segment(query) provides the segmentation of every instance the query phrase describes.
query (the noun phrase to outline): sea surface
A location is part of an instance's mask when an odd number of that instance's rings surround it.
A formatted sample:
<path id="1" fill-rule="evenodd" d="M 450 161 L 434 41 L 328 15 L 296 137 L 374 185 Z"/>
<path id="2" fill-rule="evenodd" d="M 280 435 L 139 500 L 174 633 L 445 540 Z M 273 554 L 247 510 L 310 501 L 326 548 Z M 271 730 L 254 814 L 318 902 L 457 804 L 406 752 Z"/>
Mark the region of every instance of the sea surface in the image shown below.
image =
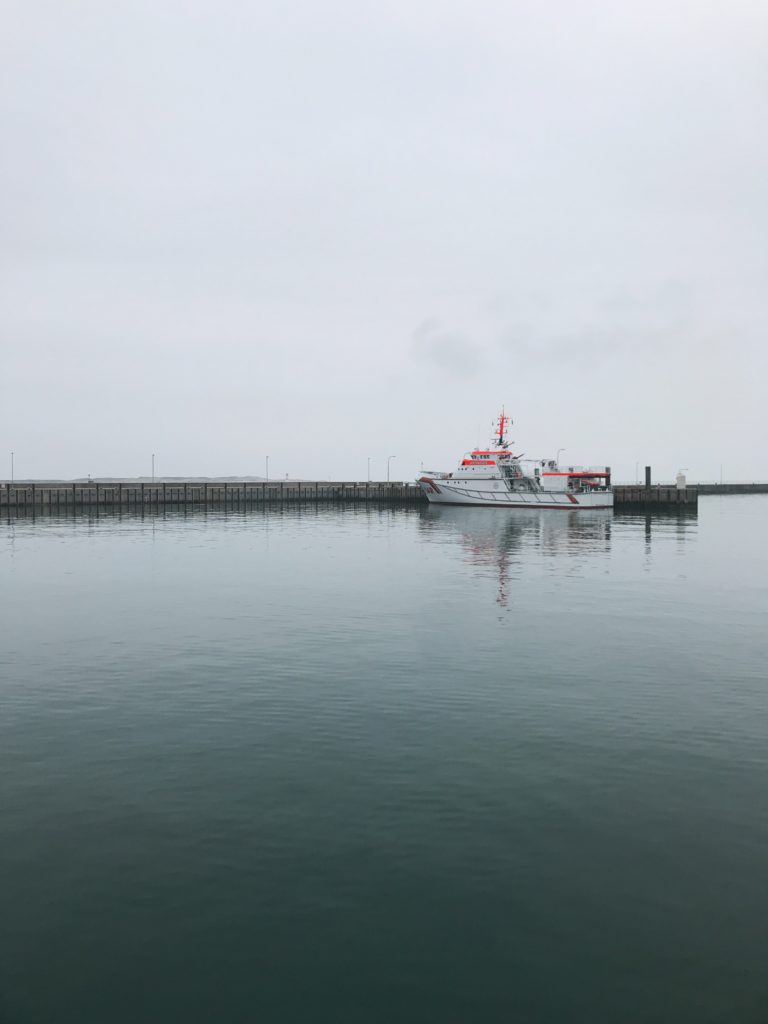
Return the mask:
<path id="1" fill-rule="evenodd" d="M 697 515 L 648 516 L 591 512 L 307 506 L 226 512 L 14 518 L 0 522 L 0 1023 L 5 1024 L 153 1024 L 157 1022 L 416 1022 L 765 1023 L 768 1005 L 768 498 L 702 497 Z"/>

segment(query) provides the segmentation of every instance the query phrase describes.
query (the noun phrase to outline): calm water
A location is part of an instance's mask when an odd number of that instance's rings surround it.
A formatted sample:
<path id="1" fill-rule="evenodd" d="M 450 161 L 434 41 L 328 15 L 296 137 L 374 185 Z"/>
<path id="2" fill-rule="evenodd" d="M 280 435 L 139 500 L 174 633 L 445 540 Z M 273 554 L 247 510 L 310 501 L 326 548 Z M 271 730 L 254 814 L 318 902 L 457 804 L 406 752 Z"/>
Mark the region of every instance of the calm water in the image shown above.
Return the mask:
<path id="1" fill-rule="evenodd" d="M 309 508 L 219 514 L 21 519 L 1 524 L 0 781 L 0 1022 L 21 1022 L 490 1022 L 766 1022 L 768 1013 L 768 499 L 702 498 L 698 516 L 648 519 L 597 513 Z"/>

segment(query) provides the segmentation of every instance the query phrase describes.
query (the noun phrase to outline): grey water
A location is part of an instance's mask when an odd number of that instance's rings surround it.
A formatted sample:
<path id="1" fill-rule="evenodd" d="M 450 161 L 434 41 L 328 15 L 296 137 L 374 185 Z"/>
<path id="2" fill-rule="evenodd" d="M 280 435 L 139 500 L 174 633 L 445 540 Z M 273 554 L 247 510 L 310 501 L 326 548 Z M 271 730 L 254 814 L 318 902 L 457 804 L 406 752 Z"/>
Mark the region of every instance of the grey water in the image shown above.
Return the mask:
<path id="1" fill-rule="evenodd" d="M 315 506 L 145 515 L 12 518 L 0 524 L 0 1022 L 403 1022 L 765 1022 L 768 1012 L 768 499 L 701 498 L 698 514 L 648 517 L 607 513 Z"/>

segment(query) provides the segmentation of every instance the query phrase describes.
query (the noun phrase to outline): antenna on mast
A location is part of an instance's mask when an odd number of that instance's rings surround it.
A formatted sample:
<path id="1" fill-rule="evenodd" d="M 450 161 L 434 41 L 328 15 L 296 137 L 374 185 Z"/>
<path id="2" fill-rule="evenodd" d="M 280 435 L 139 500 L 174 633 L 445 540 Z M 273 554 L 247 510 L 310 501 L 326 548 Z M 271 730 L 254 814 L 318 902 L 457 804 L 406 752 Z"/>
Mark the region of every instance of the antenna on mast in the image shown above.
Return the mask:
<path id="1" fill-rule="evenodd" d="M 493 440 L 501 447 L 505 448 L 508 447 L 509 443 L 506 438 L 506 430 L 511 421 L 506 415 L 503 406 L 502 411 L 498 418 L 496 432 Z"/>

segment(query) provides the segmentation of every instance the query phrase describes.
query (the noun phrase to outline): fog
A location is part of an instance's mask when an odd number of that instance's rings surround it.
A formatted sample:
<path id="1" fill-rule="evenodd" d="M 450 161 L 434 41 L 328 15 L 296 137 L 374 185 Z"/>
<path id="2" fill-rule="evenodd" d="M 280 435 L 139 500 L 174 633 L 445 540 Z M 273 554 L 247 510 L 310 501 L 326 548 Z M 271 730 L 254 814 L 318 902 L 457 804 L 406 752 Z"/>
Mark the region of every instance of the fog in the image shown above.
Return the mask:
<path id="1" fill-rule="evenodd" d="M 131 2 L 5 2 L 0 57 L 0 119 L 2 124 L 0 478 L 14 450 L 16 477 L 146 476 L 155 452 L 158 475 L 264 475 L 266 455 L 274 477 L 358 479 L 383 479 L 390 455 L 392 479 L 410 479 L 424 466 L 451 469 L 465 449 L 486 439 L 502 404 L 514 420 L 515 452 L 613 466 L 615 479 L 630 479 L 649 462 L 660 479 L 686 467 L 690 479 L 768 479 L 766 414 L 768 235 L 768 8 L 759 2 L 401 2 Z"/>

